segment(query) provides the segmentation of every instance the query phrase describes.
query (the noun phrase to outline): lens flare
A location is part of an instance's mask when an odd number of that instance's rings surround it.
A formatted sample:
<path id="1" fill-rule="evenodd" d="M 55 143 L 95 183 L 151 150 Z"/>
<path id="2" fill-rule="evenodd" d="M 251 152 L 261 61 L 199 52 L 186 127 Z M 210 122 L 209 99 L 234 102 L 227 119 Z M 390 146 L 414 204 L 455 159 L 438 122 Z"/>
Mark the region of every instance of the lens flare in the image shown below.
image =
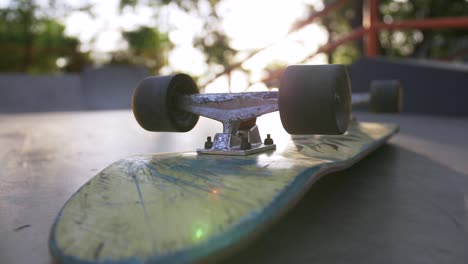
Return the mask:
<path id="1" fill-rule="evenodd" d="M 195 234 L 195 238 L 198 239 L 202 238 L 204 234 L 203 230 L 201 228 L 197 228 L 199 229 L 196 229 Z"/>

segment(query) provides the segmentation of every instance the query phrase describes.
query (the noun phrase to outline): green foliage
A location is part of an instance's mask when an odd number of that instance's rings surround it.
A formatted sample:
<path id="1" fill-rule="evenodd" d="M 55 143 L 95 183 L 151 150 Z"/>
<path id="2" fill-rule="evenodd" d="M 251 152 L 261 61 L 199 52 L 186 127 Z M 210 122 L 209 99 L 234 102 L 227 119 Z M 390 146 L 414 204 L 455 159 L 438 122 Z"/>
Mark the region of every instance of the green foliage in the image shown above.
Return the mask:
<path id="1" fill-rule="evenodd" d="M 140 1 L 136 0 L 120 0 L 119 5 L 120 9 L 122 9 L 128 6 L 131 7 L 135 7 L 138 3 Z"/>
<path id="2" fill-rule="evenodd" d="M 230 46 L 230 41 L 224 32 L 214 30 L 212 31 L 208 31 L 205 36 L 199 36 L 195 38 L 194 43 L 195 47 L 199 48 L 206 56 L 206 62 L 209 64 L 215 64 L 223 66 L 224 69 L 227 69 L 233 63 L 233 59 L 237 51 Z"/>
<path id="3" fill-rule="evenodd" d="M 204 25 L 204 31 L 202 35 L 196 36 L 193 41 L 193 45 L 205 54 L 207 64 L 221 66 L 225 71 L 229 71 L 231 66 L 234 62 L 233 60 L 237 53 L 237 51 L 231 47 L 230 40 L 226 33 L 217 25 L 220 25 L 222 18 L 219 17 L 216 10 L 220 0 L 177 0 L 173 1 L 167 0 L 152 0 L 148 1 L 130 0 L 120 0 L 120 7 L 123 8 L 127 6 L 134 7 L 139 4 L 146 4 L 151 6 L 158 7 L 165 5 L 172 4 L 178 7 L 179 9 L 196 16 L 202 18 Z M 205 13 L 201 13 L 199 6 L 201 3 L 206 4 L 207 9 Z"/>
<path id="4" fill-rule="evenodd" d="M 194 46 L 203 52 L 206 58 L 207 65 L 216 65 L 221 66 L 226 73 L 230 75 L 232 65 L 235 63 L 234 59 L 238 52 L 238 51 L 231 47 L 231 40 L 219 26 L 221 24 L 222 20 L 217 13 L 216 7 L 219 2 L 218 0 L 212 0 L 208 1 L 210 9 L 209 12 L 209 16 L 204 19 L 204 32 L 200 35 L 195 37 L 194 42 Z M 198 14 L 202 17 L 203 17 L 203 14 Z M 239 70 L 243 70 L 241 67 Z"/>
<path id="5" fill-rule="evenodd" d="M 361 56 L 361 52 L 358 50 L 357 46 L 353 43 L 348 43 L 340 46 L 336 48 L 333 52 L 333 56 L 331 62 L 331 63 L 336 64 L 352 64 L 355 60 Z"/>
<path id="6" fill-rule="evenodd" d="M 64 34 L 65 28 L 62 24 L 53 19 L 39 16 L 38 7 L 32 0 L 24 1 L 12 1 L 11 8 L 0 10 L 0 55 L 2 58 L 0 61 L 0 72 L 17 72 L 40 73 L 56 72 L 61 70 L 68 71 L 79 71 L 83 65 L 89 61 L 89 55 L 79 52 L 79 41 L 75 38 L 69 37 Z M 57 64 L 59 57 L 65 63 L 64 68 L 60 68 Z"/>
<path id="7" fill-rule="evenodd" d="M 122 33 L 124 38 L 128 44 L 128 48 L 127 50 L 116 53 L 111 61 L 112 64 L 123 64 L 142 65 L 146 67 L 154 74 L 158 74 L 160 69 L 167 64 L 167 53 L 173 48 L 173 44 L 170 41 L 167 34 L 159 32 L 156 28 L 152 28 L 144 26 L 132 31 L 125 31 Z"/>
<path id="8" fill-rule="evenodd" d="M 264 70 L 267 77 L 265 82 L 264 80 L 264 83 L 267 87 L 269 89 L 276 88 L 280 87 L 280 82 L 279 78 L 274 78 L 272 77 L 277 75 L 281 72 L 288 66 L 286 62 L 275 60 L 277 61 L 273 61 L 266 66 Z"/>
<path id="9" fill-rule="evenodd" d="M 466 29 L 451 29 L 449 30 L 422 30 L 400 31 L 383 31 L 379 36 L 382 47 L 383 55 L 398 57 L 407 57 L 430 58 L 438 59 L 452 57 L 458 50 L 467 49 L 466 44 L 468 37 Z M 389 0 L 382 0 L 380 6 L 380 11 L 384 22 L 398 21 L 412 19 L 421 19 L 428 18 L 466 16 L 468 13 L 468 2 L 465 0 L 453 0 L 449 1 L 443 0 L 411 0 L 404 2 L 397 2 Z"/>
<path id="10" fill-rule="evenodd" d="M 126 7 L 134 7 L 140 4 L 157 7 L 166 5 L 173 4 L 180 8 L 182 10 L 186 12 L 197 10 L 198 4 L 202 1 L 200 0 L 148 0 L 144 1 L 138 0 L 120 0 L 119 5 L 121 10 L 122 9 Z M 213 8 L 217 6 L 217 5 L 221 0 L 204 0 Z"/>
<path id="11" fill-rule="evenodd" d="M 49 0 L 46 7 L 37 5 L 37 0 L 11 0 L 8 8 L 0 10 L 0 72 L 19 72 L 40 73 L 62 71 L 79 71 L 86 64 L 91 62 L 90 54 L 79 52 L 80 40 L 64 35 L 65 28 L 56 18 L 63 1 Z M 217 12 L 220 0 L 120 0 L 120 9 L 142 5 L 153 6 L 156 10 L 165 5 L 171 5 L 193 16 L 196 16 L 203 20 L 204 32 L 194 38 L 193 43 L 206 57 L 206 63 L 213 69 L 222 68 L 225 74 L 233 70 L 232 65 L 240 66 L 234 63 L 239 51 L 231 47 L 231 41 L 221 27 L 222 19 Z M 465 29 L 453 29 L 451 30 L 424 30 L 384 31 L 379 34 L 379 53 L 385 56 L 396 57 L 439 58 L 456 59 L 459 51 L 467 51 L 468 36 Z M 123 63 L 135 65 L 144 65 L 154 73 L 158 73 L 167 63 L 167 55 L 174 46 L 170 41 L 166 32 L 160 32 L 158 28 L 148 27 L 141 27 L 135 30 L 121 33 L 128 44 L 128 50 L 119 51 L 114 54 L 110 63 Z M 379 9 L 382 21 L 389 23 L 393 21 L 454 16 L 466 16 L 468 12 L 468 2 L 464 0 L 408 0 L 404 1 L 380 0 Z M 363 0 L 354 0 L 319 21 L 329 32 L 329 43 L 333 42 L 349 33 L 353 28 L 362 25 L 362 8 Z M 328 55 L 330 63 L 351 63 L 364 54 L 362 41 L 356 41 L 339 47 Z M 91 13 L 91 6 L 87 5 L 77 10 Z M 61 14 L 68 13 L 73 10 L 65 8 Z M 62 67 L 56 64 L 58 60 L 66 64 Z M 326 5 L 336 0 L 323 0 Z M 266 69 L 267 73 L 275 70 Z"/>
<path id="12" fill-rule="evenodd" d="M 362 23 L 362 8 L 363 0 L 355 0 L 353 4 L 348 4 L 331 13 L 320 21 L 324 27 L 325 27 L 329 34 L 328 43 L 333 42 L 349 34 L 358 23 L 360 27 Z M 328 52 L 328 62 L 336 64 L 349 64 L 361 56 L 363 52 L 361 43 L 357 43 L 348 43 L 340 46 L 336 49 L 334 51 Z M 324 5 L 334 3 L 336 0 L 324 0 Z"/>
<path id="13" fill-rule="evenodd" d="M 468 36 L 466 29 L 452 29 L 448 30 L 401 30 L 383 31 L 379 33 L 380 46 L 379 49 L 381 55 L 392 57 L 408 57 L 437 59 L 443 58 L 452 59 L 456 59 L 455 55 L 458 51 L 467 49 Z M 387 0 L 379 0 L 380 19 L 387 24 L 396 21 L 442 17 L 465 16 L 468 14 L 468 2 L 465 0 L 412 0 L 403 1 Z M 332 42 L 350 32 L 354 28 L 362 24 L 362 0 L 356 0 L 331 13 L 327 18 L 322 19 L 322 23 L 328 31 L 330 35 L 329 42 Z M 334 51 L 328 54 L 330 63 L 350 63 L 364 54 L 362 41 L 355 42 L 340 46 Z M 330 4 L 335 0 L 324 0 L 324 4 Z"/>

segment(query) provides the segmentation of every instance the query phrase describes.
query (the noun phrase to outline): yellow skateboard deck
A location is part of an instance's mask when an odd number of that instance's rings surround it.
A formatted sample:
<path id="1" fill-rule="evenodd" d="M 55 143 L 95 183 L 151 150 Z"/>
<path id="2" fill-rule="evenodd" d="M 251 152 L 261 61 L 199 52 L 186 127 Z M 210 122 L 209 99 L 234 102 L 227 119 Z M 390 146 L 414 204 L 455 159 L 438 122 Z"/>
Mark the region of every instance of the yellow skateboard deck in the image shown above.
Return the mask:
<path id="1" fill-rule="evenodd" d="M 246 156 L 197 155 L 193 152 L 157 154 L 147 154 L 123 159 L 112 164 L 103 170 L 78 190 L 66 203 L 58 215 L 52 227 L 50 237 L 50 250 L 57 261 L 64 263 L 186 263 L 217 259 L 244 245 L 295 204 L 315 181 L 326 174 L 348 168 L 383 144 L 399 130 L 398 126 L 393 124 L 363 123 L 353 122 L 346 134 L 337 136 L 293 136 L 286 149 L 282 151 L 273 151 Z"/>

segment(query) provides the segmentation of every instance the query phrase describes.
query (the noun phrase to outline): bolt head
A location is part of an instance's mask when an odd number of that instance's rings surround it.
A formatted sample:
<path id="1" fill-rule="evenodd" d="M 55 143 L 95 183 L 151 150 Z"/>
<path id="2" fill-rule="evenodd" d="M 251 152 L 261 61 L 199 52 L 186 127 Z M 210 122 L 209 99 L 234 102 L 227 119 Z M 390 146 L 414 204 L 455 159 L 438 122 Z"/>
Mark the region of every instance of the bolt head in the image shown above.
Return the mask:
<path id="1" fill-rule="evenodd" d="M 204 147 L 206 149 L 211 149 L 213 147 L 213 143 L 210 136 L 208 138 L 207 136 L 207 141 L 205 142 Z"/>
<path id="2" fill-rule="evenodd" d="M 245 150 L 250 149 L 252 148 L 251 144 L 246 137 L 242 137 L 241 140 L 241 147 L 240 145 L 241 150 Z"/>
<path id="3" fill-rule="evenodd" d="M 265 138 L 264 143 L 264 145 L 272 145 L 274 144 L 273 139 L 272 139 L 270 134 L 267 134 L 267 138 Z"/>

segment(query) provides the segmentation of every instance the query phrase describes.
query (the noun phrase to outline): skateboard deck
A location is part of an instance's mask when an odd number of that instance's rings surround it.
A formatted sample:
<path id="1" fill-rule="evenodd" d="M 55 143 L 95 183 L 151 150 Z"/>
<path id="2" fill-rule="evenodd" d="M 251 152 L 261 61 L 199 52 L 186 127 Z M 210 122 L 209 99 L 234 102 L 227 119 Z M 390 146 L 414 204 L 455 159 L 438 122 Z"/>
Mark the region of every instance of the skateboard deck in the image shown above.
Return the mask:
<path id="1" fill-rule="evenodd" d="M 61 210 L 52 227 L 50 237 L 50 250 L 57 261 L 64 263 L 185 263 L 217 259 L 244 245 L 295 204 L 315 181 L 326 174 L 348 168 L 383 144 L 399 130 L 398 126 L 393 124 L 367 123 L 353 122 L 344 135 L 328 136 L 293 136 L 285 149 L 246 156 L 201 155 L 194 152 L 158 154 L 147 154 L 123 159 L 108 166 L 78 190 L 67 202 Z"/>

